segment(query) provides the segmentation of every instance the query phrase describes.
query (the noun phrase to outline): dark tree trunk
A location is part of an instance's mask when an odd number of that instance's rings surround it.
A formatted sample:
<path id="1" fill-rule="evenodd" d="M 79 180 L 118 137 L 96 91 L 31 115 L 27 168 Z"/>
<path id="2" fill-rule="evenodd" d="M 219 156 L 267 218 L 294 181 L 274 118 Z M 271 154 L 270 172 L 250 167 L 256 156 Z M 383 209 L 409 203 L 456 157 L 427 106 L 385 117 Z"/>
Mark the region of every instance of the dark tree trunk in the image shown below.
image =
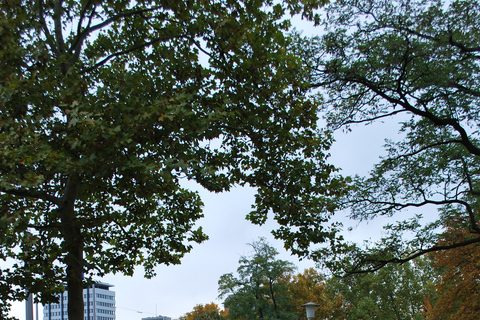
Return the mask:
<path id="1" fill-rule="evenodd" d="M 83 283 L 83 241 L 81 233 L 81 228 L 77 223 L 74 204 L 77 197 L 80 182 L 73 179 L 69 178 L 66 186 L 65 193 L 62 200 L 62 206 L 59 208 L 60 212 L 61 224 L 64 241 L 64 249 L 66 253 L 65 261 L 66 267 L 66 281 L 68 293 L 68 316 L 69 320 L 84 320 Z"/>
<path id="2" fill-rule="evenodd" d="M 271 279 L 269 281 L 269 286 L 271 298 L 274 306 L 275 317 L 278 319 L 280 319 L 278 309 L 277 303 L 276 301 L 274 292 L 273 287 L 273 283 Z"/>

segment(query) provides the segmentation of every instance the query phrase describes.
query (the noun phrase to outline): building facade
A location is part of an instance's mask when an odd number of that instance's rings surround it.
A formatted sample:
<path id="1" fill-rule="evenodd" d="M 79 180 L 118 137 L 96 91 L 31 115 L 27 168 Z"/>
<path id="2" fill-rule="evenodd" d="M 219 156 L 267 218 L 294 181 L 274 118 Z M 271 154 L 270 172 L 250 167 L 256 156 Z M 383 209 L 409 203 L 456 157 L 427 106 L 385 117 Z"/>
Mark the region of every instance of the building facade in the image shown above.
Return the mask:
<path id="1" fill-rule="evenodd" d="M 163 316 L 156 316 L 154 317 L 150 317 L 142 318 L 142 320 L 173 320 L 169 317 Z"/>
<path id="2" fill-rule="evenodd" d="M 115 292 L 109 289 L 114 286 L 112 285 L 104 283 L 96 283 L 91 285 L 83 290 L 84 306 L 84 320 L 115 320 Z M 44 320 L 68 320 L 68 292 L 67 290 L 61 294 L 59 298 L 59 302 L 45 305 L 43 310 Z"/>

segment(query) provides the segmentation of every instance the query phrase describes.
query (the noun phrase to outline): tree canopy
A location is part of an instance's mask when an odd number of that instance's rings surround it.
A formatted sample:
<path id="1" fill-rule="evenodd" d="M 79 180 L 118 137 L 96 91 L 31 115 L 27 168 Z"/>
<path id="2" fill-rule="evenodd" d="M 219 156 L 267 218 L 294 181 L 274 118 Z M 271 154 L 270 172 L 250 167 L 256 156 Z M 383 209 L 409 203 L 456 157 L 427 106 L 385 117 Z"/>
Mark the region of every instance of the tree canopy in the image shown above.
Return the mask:
<path id="1" fill-rule="evenodd" d="M 181 1 L 103 1 L 73 0 L 35 1 L 7 0 L 0 3 L 0 230 L 0 258 L 5 266 L 0 273 L 0 292 L 3 312 L 8 308 L 8 301 L 25 298 L 27 292 L 38 293 L 43 302 L 49 301 L 66 285 L 69 290 L 69 320 L 83 319 L 82 285 L 93 276 L 119 272 L 131 275 L 137 265 L 143 266 L 146 276 L 153 276 L 156 264 L 179 263 L 183 255 L 191 250 L 192 244 L 204 241 L 207 237 L 196 223 L 202 216 L 202 203 L 197 193 L 181 186 L 182 179 L 193 180 L 211 192 L 227 191 L 234 185 L 249 185 L 258 191 L 249 218 L 256 223 L 263 223 L 271 211 L 281 227 L 276 235 L 294 245 L 301 235 L 309 234 L 308 241 L 320 242 L 329 232 L 321 226 L 332 206 L 323 196 L 335 191 L 341 182 L 331 177 L 334 167 L 324 162 L 331 137 L 317 128 L 317 105 L 303 97 L 306 89 L 301 62 L 286 50 L 290 43 L 284 32 L 291 26 L 284 14 L 291 13 L 313 18 L 313 11 L 322 1 L 201 0 Z"/>
<path id="2" fill-rule="evenodd" d="M 434 252 L 431 254 L 433 267 L 438 271 L 439 276 L 435 283 L 435 288 L 436 292 L 432 293 L 430 298 L 427 302 L 427 308 L 425 314 L 425 319 L 429 320 L 434 319 L 460 319 L 471 320 L 480 318 L 480 305 L 479 301 L 480 295 L 480 253 L 478 244 L 474 244 L 469 246 L 464 246 L 445 251 Z M 469 224 L 461 219 L 451 219 L 447 223 L 446 230 L 439 242 L 439 246 L 445 243 L 460 242 L 467 240 L 471 236 L 465 229 L 465 224 Z"/>
<path id="3" fill-rule="evenodd" d="M 328 288 L 328 279 L 324 274 L 313 268 L 309 268 L 292 276 L 287 279 L 288 292 L 292 299 L 292 304 L 296 312 L 297 320 L 307 320 L 304 304 L 311 302 L 318 304 L 315 311 L 315 319 L 349 319 L 346 315 L 348 304 L 346 303 L 342 294 L 336 294 Z M 352 292 L 357 289 L 352 288 Z"/>
<path id="4" fill-rule="evenodd" d="M 195 306 L 191 312 L 187 312 L 184 316 L 180 317 L 179 320 L 224 320 L 229 311 L 220 310 L 219 306 L 213 302 L 205 305 L 200 304 Z"/>
<path id="5" fill-rule="evenodd" d="M 420 258 L 403 264 L 390 264 L 375 272 L 363 274 L 355 274 L 344 277 L 332 277 L 327 280 L 326 291 L 331 297 L 343 297 L 344 317 L 334 317 L 340 319 L 359 320 L 363 319 L 394 320 L 424 320 L 424 303 L 435 293 L 434 286 L 437 274 L 432 267 L 429 259 Z"/>
<path id="6" fill-rule="evenodd" d="M 448 249 L 480 242 L 479 210 L 480 182 L 480 145 L 479 141 L 480 109 L 480 29 L 480 5 L 478 1 L 402 1 L 342 0 L 327 5 L 325 19 L 320 23 L 326 30 L 322 36 L 309 39 L 298 36 L 297 50 L 310 70 L 309 79 L 312 89 L 318 89 L 318 99 L 323 101 L 328 125 L 333 129 L 355 130 L 355 125 L 379 122 L 388 117 L 397 120 L 400 128 L 399 135 L 386 140 L 386 156 L 382 157 L 367 177 L 353 177 L 352 190 L 338 200 L 339 208 L 351 211 L 349 217 L 355 221 L 374 221 L 379 217 L 391 217 L 392 223 L 386 224 L 383 239 L 365 246 L 343 241 L 340 233 L 330 246 L 311 253 L 313 258 L 336 270 L 342 269 L 352 272 L 375 271 L 390 262 L 404 262 L 429 252 Z M 452 239 L 439 245 L 437 241 L 445 220 L 453 216 L 463 217 L 468 222 L 464 227 L 469 236 L 463 239 Z"/>
<path id="7" fill-rule="evenodd" d="M 401 264 L 390 264 L 375 272 L 337 277 L 312 268 L 294 274 L 293 264 L 283 260 L 276 259 L 277 251 L 262 239 L 252 244 L 254 251 L 250 257 L 241 257 L 237 275 L 230 273 L 222 276 L 219 281 L 220 298 L 225 298 L 224 305 L 229 311 L 226 319 L 250 320 L 255 319 L 293 319 L 302 320 L 307 319 L 304 304 L 311 302 L 317 303 L 315 319 L 347 319 L 351 320 L 376 319 L 398 320 L 403 319 L 424 319 L 425 303 L 437 297 L 434 286 L 438 284 L 438 273 L 432 266 L 430 257 L 418 259 Z"/>
<path id="8" fill-rule="evenodd" d="M 291 262 L 277 259 L 278 251 L 267 243 L 265 239 L 262 238 L 257 241 L 252 243 L 253 253 L 250 257 L 243 256 L 239 261 L 240 266 L 237 268 L 238 278 L 232 273 L 222 275 L 219 281 L 219 290 L 221 298 L 225 298 L 224 305 L 228 310 L 228 318 L 238 320 L 261 319 L 295 319 L 296 317 L 292 307 L 292 298 L 289 294 L 287 282 L 284 280 L 293 273 L 295 267 Z"/>

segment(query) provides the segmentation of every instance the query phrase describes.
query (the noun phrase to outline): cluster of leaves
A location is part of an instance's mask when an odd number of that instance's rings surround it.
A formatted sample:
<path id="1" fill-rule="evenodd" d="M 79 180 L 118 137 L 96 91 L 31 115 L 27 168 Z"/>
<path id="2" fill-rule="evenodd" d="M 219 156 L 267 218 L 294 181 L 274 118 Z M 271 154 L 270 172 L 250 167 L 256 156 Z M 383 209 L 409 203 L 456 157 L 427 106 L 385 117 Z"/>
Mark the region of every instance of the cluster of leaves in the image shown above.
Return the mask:
<path id="1" fill-rule="evenodd" d="M 326 6 L 326 19 L 321 22 L 326 30 L 322 37 L 298 38 L 297 52 L 303 56 L 305 65 L 310 68 L 309 80 L 312 88 L 319 89 L 319 99 L 323 100 L 328 123 L 334 129 L 354 130 L 354 125 L 375 123 L 387 118 L 398 119 L 401 134 L 395 139 L 386 141 L 387 154 L 374 168 L 368 177 L 353 177 L 352 191 L 339 199 L 338 206 L 351 212 L 350 218 L 357 221 L 369 221 L 381 216 L 390 217 L 398 222 L 386 226 L 386 236 L 377 243 L 364 247 L 343 241 L 341 237 L 331 242 L 332 246 L 313 253 L 314 258 L 335 270 L 346 269 L 350 272 L 375 271 L 390 262 L 404 262 L 426 253 L 447 248 L 480 242 L 480 228 L 478 221 L 480 187 L 480 80 L 480 30 L 480 2 L 472 0 L 442 2 L 438 0 L 399 1 L 341 0 Z M 472 235 L 466 240 L 455 239 L 441 245 L 437 242 L 443 224 L 451 215 L 463 217 L 468 223 L 464 229 Z M 431 209 L 437 207 L 439 215 Z"/>

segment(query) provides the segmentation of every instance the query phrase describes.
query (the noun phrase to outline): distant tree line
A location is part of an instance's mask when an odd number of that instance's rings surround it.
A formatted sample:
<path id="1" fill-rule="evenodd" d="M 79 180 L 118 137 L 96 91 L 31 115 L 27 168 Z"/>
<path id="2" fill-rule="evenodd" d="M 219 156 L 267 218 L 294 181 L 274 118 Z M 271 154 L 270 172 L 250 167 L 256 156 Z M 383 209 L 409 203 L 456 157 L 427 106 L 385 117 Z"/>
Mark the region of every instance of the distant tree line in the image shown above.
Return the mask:
<path id="1" fill-rule="evenodd" d="M 306 314 L 302 305 L 309 302 L 318 303 L 315 319 L 362 320 L 370 319 L 389 320 L 477 319 L 480 317 L 479 298 L 479 289 L 478 247 L 474 246 L 438 253 L 401 264 L 391 264 L 375 272 L 358 274 L 340 277 L 325 274 L 311 267 L 297 274 L 294 265 L 290 262 L 276 259 L 278 251 L 269 245 L 263 238 L 250 244 L 253 250 L 252 255 L 240 259 L 236 275 L 232 273 L 224 274 L 219 281 L 220 298 L 224 298 L 225 312 L 215 303 L 195 306 L 193 310 L 179 320 L 244 320 L 261 319 L 270 320 L 279 319 L 306 320 Z M 451 227 L 445 237 L 464 237 L 457 232 Z"/>

